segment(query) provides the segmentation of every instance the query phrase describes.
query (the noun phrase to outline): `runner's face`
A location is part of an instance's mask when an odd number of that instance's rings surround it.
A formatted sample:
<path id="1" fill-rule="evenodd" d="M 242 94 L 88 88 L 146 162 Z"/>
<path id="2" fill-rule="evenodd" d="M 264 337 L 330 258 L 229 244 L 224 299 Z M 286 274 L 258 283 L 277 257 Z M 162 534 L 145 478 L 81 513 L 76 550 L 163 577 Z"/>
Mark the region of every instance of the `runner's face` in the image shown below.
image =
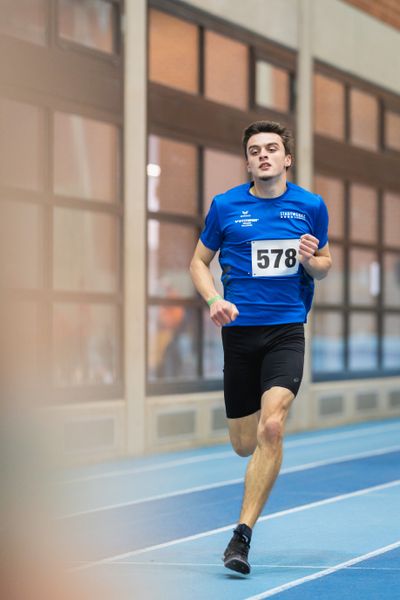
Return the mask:
<path id="1" fill-rule="evenodd" d="M 274 133 L 265 132 L 258 133 L 250 137 L 247 144 L 247 167 L 249 172 L 254 180 L 258 180 L 265 181 L 282 176 L 286 171 L 286 167 L 290 166 L 291 162 L 291 155 L 285 155 L 285 149 L 281 137 Z"/>

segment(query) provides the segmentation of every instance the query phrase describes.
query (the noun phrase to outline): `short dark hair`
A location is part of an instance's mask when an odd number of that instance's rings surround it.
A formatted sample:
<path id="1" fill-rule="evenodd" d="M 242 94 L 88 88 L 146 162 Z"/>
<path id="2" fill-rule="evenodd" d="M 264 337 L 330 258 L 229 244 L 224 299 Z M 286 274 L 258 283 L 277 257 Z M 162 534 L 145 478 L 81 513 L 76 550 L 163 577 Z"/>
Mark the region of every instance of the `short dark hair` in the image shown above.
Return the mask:
<path id="1" fill-rule="evenodd" d="M 260 133 L 273 133 L 277 134 L 281 137 L 285 150 L 286 155 L 290 154 L 294 159 L 293 148 L 294 142 L 292 133 L 289 129 L 277 122 L 272 121 L 260 120 L 252 123 L 243 131 L 242 143 L 245 156 L 247 160 L 247 144 L 249 139 L 254 135 Z"/>

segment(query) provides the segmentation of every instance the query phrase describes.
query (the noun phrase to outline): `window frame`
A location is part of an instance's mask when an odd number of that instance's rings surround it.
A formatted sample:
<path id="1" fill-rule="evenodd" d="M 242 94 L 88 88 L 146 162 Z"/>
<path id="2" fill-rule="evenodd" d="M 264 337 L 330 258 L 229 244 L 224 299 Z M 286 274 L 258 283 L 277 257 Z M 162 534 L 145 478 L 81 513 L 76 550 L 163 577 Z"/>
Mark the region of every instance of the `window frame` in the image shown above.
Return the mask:
<path id="1" fill-rule="evenodd" d="M 254 89 L 255 57 L 259 56 L 279 67 L 288 70 L 294 76 L 296 65 L 296 56 L 295 52 L 252 32 L 196 8 L 171 0 L 148 0 L 148 10 L 155 9 L 185 20 L 199 27 L 199 82 L 197 94 L 183 92 L 148 80 L 148 136 L 155 135 L 178 141 L 194 144 L 198 149 L 199 174 L 198 185 L 198 213 L 196 217 L 181 217 L 186 223 L 191 222 L 200 236 L 203 225 L 203 188 L 204 166 L 203 153 L 206 148 L 230 153 L 236 156 L 243 156 L 240 142 L 243 129 L 251 122 L 261 118 L 282 121 L 293 130 L 295 124 L 294 97 L 294 86 L 291 78 L 291 109 L 287 114 L 254 105 Z M 206 29 L 248 45 L 248 109 L 243 110 L 211 101 L 204 97 L 204 33 Z M 220 391 L 222 387 L 222 378 L 206 379 L 200 377 L 203 371 L 203 352 L 204 334 L 202 324 L 205 303 L 198 294 L 192 299 L 180 300 L 179 304 L 192 307 L 198 311 L 199 328 L 200 334 L 196 344 L 198 355 L 198 379 L 191 381 L 169 381 L 149 382 L 147 358 L 146 359 L 146 396 L 152 396 L 213 391 Z M 154 305 L 178 304 L 176 300 L 167 300 L 148 296 L 148 279 L 146 279 L 146 306 L 145 321 L 147 325 L 147 307 Z M 146 194 L 147 219 L 152 218 L 177 222 L 177 215 L 164 212 L 156 212 L 148 211 Z M 148 277 L 148 244 L 146 227 L 146 272 Z M 148 355 L 148 327 L 146 327 L 146 358 Z"/>
<path id="2" fill-rule="evenodd" d="M 38 329 L 41 333 L 38 350 L 41 384 L 40 397 L 48 399 L 55 405 L 64 404 L 73 405 L 89 401 L 118 400 L 124 396 L 124 337 L 123 223 L 123 94 L 123 54 L 122 37 L 119 55 L 110 59 L 95 51 L 84 52 L 79 45 L 79 52 L 71 52 L 70 46 L 61 48 L 57 42 L 57 0 L 46 0 L 47 45 L 43 47 L 5 34 L 0 34 L 0 47 L 6 55 L 15 56 L 15 68 L 8 74 L 3 96 L 10 100 L 28 104 L 43 111 L 43 123 L 40 130 L 40 145 L 43 156 L 41 171 L 43 182 L 41 190 L 25 190 L 0 184 L 0 200 L 33 204 L 42 210 L 43 248 L 41 254 L 42 260 L 39 286 L 34 289 L 16 288 L 9 291 L 11 297 L 17 301 L 30 301 L 38 308 Z M 117 272 L 118 286 L 114 293 L 100 293 L 57 291 L 53 289 L 53 211 L 57 207 L 89 211 L 112 216 L 119 222 L 116 242 L 118 261 Z M 54 385 L 52 354 L 53 305 L 60 302 L 107 304 L 115 307 L 117 333 L 116 348 L 117 380 L 112 384 L 88 384 L 62 387 Z M 118 140 L 118 155 L 119 167 L 115 202 L 106 202 L 76 197 L 72 198 L 55 194 L 53 186 L 54 152 L 54 130 L 53 119 L 56 112 L 71 114 L 100 121 L 116 126 L 119 131 Z M 121 19 L 124 4 L 122 0 L 107 0 L 120 7 Z M 87 71 L 94 73 L 94 79 L 88 84 Z"/>
<path id="3" fill-rule="evenodd" d="M 315 62 L 315 72 L 337 80 L 345 85 L 347 99 L 345 116 L 346 134 L 344 141 L 335 140 L 314 132 L 315 157 L 314 162 L 315 174 L 341 180 L 344 184 L 344 239 L 332 238 L 332 242 L 338 243 L 344 250 L 344 303 L 340 305 L 314 303 L 313 311 L 320 313 L 327 311 L 341 312 L 343 318 L 344 340 L 344 355 L 345 367 L 343 371 L 335 373 L 329 372 L 312 373 L 312 382 L 321 382 L 398 376 L 400 372 L 400 364 L 398 369 L 383 369 L 383 355 L 384 317 L 388 314 L 400 315 L 400 309 L 385 307 L 383 302 L 384 278 L 383 259 L 386 252 L 395 248 L 385 245 L 383 237 L 384 217 L 384 196 L 386 192 L 400 193 L 400 174 L 398 170 L 398 152 L 388 152 L 383 143 L 384 113 L 385 107 L 400 113 L 400 98 L 394 94 L 320 62 Z M 352 86 L 375 96 L 379 104 L 379 146 L 376 151 L 363 149 L 351 144 L 349 138 L 349 91 Z M 378 352 L 378 368 L 367 371 L 349 371 L 349 324 L 350 316 L 353 312 L 374 314 L 377 320 Z M 369 307 L 350 303 L 350 252 L 352 248 L 369 249 L 376 251 L 380 269 L 380 290 L 375 306 Z M 378 230 L 376 243 L 354 241 L 350 240 L 350 185 L 353 183 L 364 185 L 374 188 L 377 193 L 377 224 Z M 396 247 L 396 252 L 400 254 L 400 250 Z"/>
<path id="4" fill-rule="evenodd" d="M 80 44 L 75 41 L 66 39 L 60 35 L 59 24 L 60 4 L 61 0 L 56 0 L 51 16 L 53 25 L 51 29 L 53 33 L 52 38 L 53 44 L 62 51 L 73 52 L 85 56 L 94 58 L 96 61 L 101 60 L 107 63 L 117 64 L 121 61 L 122 55 L 122 38 L 121 21 L 123 14 L 124 0 L 101 0 L 112 6 L 112 24 L 113 48 L 111 52 L 108 52 Z"/>

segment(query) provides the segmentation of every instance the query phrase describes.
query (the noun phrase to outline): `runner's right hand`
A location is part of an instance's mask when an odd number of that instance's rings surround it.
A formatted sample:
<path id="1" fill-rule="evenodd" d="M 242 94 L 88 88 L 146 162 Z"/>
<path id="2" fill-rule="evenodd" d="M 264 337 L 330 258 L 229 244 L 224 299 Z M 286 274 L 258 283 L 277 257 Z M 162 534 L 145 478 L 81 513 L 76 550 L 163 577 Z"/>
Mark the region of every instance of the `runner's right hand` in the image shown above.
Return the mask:
<path id="1" fill-rule="evenodd" d="M 235 304 L 232 303 L 223 299 L 221 299 L 213 303 L 210 308 L 210 315 L 211 319 L 216 325 L 220 327 L 231 322 L 235 320 L 239 314 L 239 312 Z"/>

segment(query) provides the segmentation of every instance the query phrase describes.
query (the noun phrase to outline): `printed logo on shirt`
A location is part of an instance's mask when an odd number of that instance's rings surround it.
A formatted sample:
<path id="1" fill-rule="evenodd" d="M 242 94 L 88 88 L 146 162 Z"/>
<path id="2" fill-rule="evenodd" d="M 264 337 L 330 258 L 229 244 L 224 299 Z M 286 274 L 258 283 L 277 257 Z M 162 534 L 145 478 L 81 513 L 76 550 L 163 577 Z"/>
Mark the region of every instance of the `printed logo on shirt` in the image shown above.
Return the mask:
<path id="1" fill-rule="evenodd" d="M 237 224 L 241 223 L 241 227 L 252 227 L 254 223 L 258 222 L 260 218 L 252 218 L 250 213 L 249 210 L 242 210 L 240 216 L 240 218 L 235 220 L 236 225 Z"/>
<path id="2" fill-rule="evenodd" d="M 280 211 L 280 218 L 287 219 L 295 219 L 306 220 L 306 215 L 302 213 L 294 211 Z"/>

